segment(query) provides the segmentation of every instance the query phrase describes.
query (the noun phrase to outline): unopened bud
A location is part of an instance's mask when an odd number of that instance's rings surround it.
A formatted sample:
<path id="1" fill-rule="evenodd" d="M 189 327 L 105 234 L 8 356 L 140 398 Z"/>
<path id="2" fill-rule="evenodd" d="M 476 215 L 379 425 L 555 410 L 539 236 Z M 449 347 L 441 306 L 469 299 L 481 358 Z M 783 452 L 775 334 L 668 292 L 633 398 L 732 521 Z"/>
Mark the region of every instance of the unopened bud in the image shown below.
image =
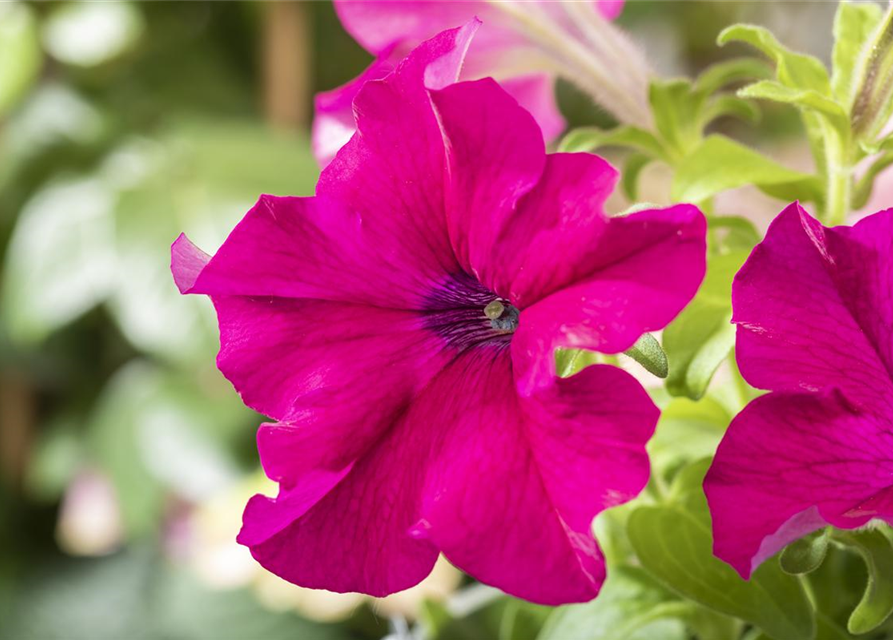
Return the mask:
<path id="1" fill-rule="evenodd" d="M 851 113 L 852 130 L 860 138 L 872 140 L 878 135 L 887 123 L 893 111 L 893 4 L 891 4 L 873 36 L 869 41 L 861 58 L 856 91 Z"/>

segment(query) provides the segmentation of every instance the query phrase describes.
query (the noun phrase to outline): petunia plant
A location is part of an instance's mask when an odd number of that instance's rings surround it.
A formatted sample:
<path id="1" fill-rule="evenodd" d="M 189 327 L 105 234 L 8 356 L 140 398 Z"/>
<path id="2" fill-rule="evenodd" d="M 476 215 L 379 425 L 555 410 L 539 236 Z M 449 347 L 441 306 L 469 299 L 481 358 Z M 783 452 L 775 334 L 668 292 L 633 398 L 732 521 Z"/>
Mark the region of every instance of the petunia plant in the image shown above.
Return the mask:
<path id="1" fill-rule="evenodd" d="M 817 58 L 788 49 L 766 27 L 738 24 L 721 31 L 717 44 L 743 43 L 759 53 L 718 62 L 691 79 L 659 79 L 613 20 L 623 7 L 617 2 L 419 2 L 335 0 L 346 30 L 377 58 L 357 80 L 317 98 L 313 144 L 322 169 L 314 197 L 262 196 L 213 255 L 180 236 L 172 246 L 172 272 L 180 292 L 210 296 L 221 329 L 218 366 L 248 406 L 270 418 L 256 433 L 261 466 L 279 492 L 249 500 L 238 539 L 268 571 L 302 587 L 385 596 L 419 584 L 441 555 L 475 581 L 516 598 L 501 611 L 501 637 L 798 640 L 892 636 L 893 621 L 893 208 L 854 221 L 877 176 L 893 162 L 893 11 L 871 3 L 840 3 L 834 23 L 830 70 Z M 795 167 L 728 135 L 724 117 L 734 116 L 757 129 L 765 102 L 796 109 L 813 167 Z M 552 89 L 555 76 L 575 82 L 620 123 L 613 129 L 566 129 Z M 764 232 L 736 188 L 756 188 L 783 209 Z M 454 637 L 453 612 L 431 607 L 413 632 L 421 637 Z M 670 173 L 659 206 L 640 201 L 654 163 Z M 538 621 L 520 635 L 521 616 Z M 594 152 L 605 148 L 622 171 Z"/>

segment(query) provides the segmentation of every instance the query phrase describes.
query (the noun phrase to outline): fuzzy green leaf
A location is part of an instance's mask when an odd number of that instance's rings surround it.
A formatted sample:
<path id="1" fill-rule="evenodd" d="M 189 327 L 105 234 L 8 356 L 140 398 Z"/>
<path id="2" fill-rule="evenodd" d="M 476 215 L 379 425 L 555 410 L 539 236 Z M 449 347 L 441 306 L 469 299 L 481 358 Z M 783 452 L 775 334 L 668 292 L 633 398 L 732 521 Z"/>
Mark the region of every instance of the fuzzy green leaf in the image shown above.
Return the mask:
<path id="1" fill-rule="evenodd" d="M 743 57 L 724 61 L 711 65 L 699 75 L 694 84 L 694 90 L 706 95 L 710 95 L 727 86 L 739 82 L 749 80 L 768 79 L 774 75 L 773 69 L 763 61 L 755 58 Z"/>
<path id="2" fill-rule="evenodd" d="M 653 134 L 643 129 L 631 126 L 622 126 L 607 130 L 592 127 L 577 128 L 566 135 L 559 145 L 559 152 L 589 152 L 602 147 L 614 146 L 632 149 L 658 159 L 664 159 L 666 155 L 660 142 Z"/>
<path id="3" fill-rule="evenodd" d="M 823 95 L 830 95 L 830 81 L 827 70 L 819 60 L 811 56 L 791 51 L 782 45 L 768 29 L 759 26 L 746 24 L 737 24 L 727 28 L 718 35 L 717 43 L 721 46 L 733 41 L 744 42 L 758 49 L 775 62 L 777 77 L 780 82 L 789 87 L 815 91 Z"/>
<path id="4" fill-rule="evenodd" d="M 849 131 L 849 121 L 846 111 L 836 101 L 810 89 L 799 89 L 788 87 L 776 81 L 763 80 L 740 89 L 738 95 L 745 98 L 755 98 L 790 104 L 802 109 L 813 111 L 823 116 L 839 131 L 844 135 Z"/>
<path id="5" fill-rule="evenodd" d="M 673 182 L 671 196 L 677 202 L 701 202 L 723 191 L 750 185 L 755 185 L 772 196 L 787 200 L 821 201 L 822 186 L 816 178 L 783 166 L 755 151 L 723 136 L 714 135 L 706 138 L 692 153 L 679 168 Z"/>
<path id="6" fill-rule="evenodd" d="M 856 88 L 854 75 L 859 65 L 861 55 L 882 17 L 880 6 L 872 2 L 840 2 L 834 19 L 834 45 L 832 57 L 833 65 L 831 80 L 832 91 L 837 100 L 848 109 L 852 106 Z"/>

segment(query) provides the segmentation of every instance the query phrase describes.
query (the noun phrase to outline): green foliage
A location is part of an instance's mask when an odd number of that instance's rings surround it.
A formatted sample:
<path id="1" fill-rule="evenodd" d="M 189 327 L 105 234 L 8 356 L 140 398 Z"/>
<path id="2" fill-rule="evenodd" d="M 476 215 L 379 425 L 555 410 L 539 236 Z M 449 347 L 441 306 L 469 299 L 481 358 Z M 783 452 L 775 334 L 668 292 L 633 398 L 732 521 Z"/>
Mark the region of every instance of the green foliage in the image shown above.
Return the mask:
<path id="1" fill-rule="evenodd" d="M 36 20 L 31 6 L 18 3 L 2 3 L 0 7 L 0 117 L 18 102 L 37 78 L 42 62 L 42 55 L 39 44 Z"/>
<path id="2" fill-rule="evenodd" d="M 666 378 L 668 373 L 668 364 L 666 355 L 661 347 L 660 343 L 650 334 L 644 334 L 630 349 L 624 352 L 624 353 L 640 364 L 650 373 L 660 378 Z"/>
<path id="3" fill-rule="evenodd" d="M 814 57 L 792 51 L 782 45 L 768 29 L 753 25 L 739 24 L 728 27 L 719 34 L 717 42 L 720 46 L 736 41 L 746 43 L 758 49 L 775 63 L 779 81 L 785 86 L 817 91 L 820 95 L 828 95 L 830 91 L 830 81 L 827 71 L 822 63 Z"/>
<path id="4" fill-rule="evenodd" d="M 695 464 L 681 472 L 674 484 L 671 501 L 665 504 L 640 508 L 631 515 L 629 521 L 629 536 L 642 566 L 669 588 L 683 596 L 720 612 L 743 619 L 761 628 L 768 636 L 777 640 L 811 640 L 815 634 L 815 617 L 809 601 L 799 581 L 781 571 L 777 563 L 767 562 L 757 569 L 749 581 L 742 580 L 733 569 L 713 556 L 709 512 L 700 486 L 709 462 Z"/>
<path id="5" fill-rule="evenodd" d="M 804 537 L 788 545 L 783 551 L 779 559 L 782 568 L 786 573 L 797 575 L 809 573 L 817 569 L 825 559 L 829 547 L 830 537 L 830 529 L 826 528 Z"/>
<path id="6" fill-rule="evenodd" d="M 674 396 L 684 396 L 697 400 L 703 395 L 711 379 L 722 361 L 726 359 L 734 344 L 735 329 L 731 322 L 731 293 L 732 279 L 747 257 L 749 251 L 737 250 L 724 254 L 709 256 L 706 277 L 697 295 L 681 314 L 665 329 L 663 336 L 664 347 L 669 361 L 669 374 L 666 381 L 667 390 Z"/>
<path id="7" fill-rule="evenodd" d="M 169 564 L 156 551 L 144 546 L 106 559 L 98 560 L 64 560 L 55 558 L 36 567 L 13 597 L 12 615 L 0 619 L 0 638 L 39 638 L 43 640 L 100 640 L 174 638 L 181 640 L 243 640 L 247 638 L 278 640 L 309 638 L 316 640 L 347 640 L 353 636 L 342 626 L 316 624 L 302 619 L 294 613 L 269 611 L 262 607 L 250 592 L 240 589 L 213 591 L 203 586 L 184 568 Z M 54 577 L 52 590 L 44 587 L 47 576 Z"/>
<path id="8" fill-rule="evenodd" d="M 725 137 L 713 135 L 706 138 L 686 159 L 675 174 L 671 195 L 674 201 L 700 202 L 724 191 L 754 184 L 768 194 L 787 200 L 800 199 L 806 201 L 818 201 L 821 197 L 821 185 L 814 177 L 788 168 L 747 147 Z"/>
<path id="9" fill-rule="evenodd" d="M 888 618 L 893 610 L 893 535 L 885 524 L 880 528 L 866 529 L 847 532 L 840 531 L 836 535 L 837 539 L 858 551 L 865 561 L 868 571 L 868 581 L 863 597 L 852 613 L 847 624 L 849 632 L 855 634 L 862 634 L 876 629 Z"/>
<path id="10" fill-rule="evenodd" d="M 831 79 L 832 92 L 839 103 L 845 106 L 848 112 L 854 102 L 858 78 L 854 77 L 858 71 L 865 48 L 881 19 L 882 13 L 880 6 L 872 2 L 856 2 L 844 1 L 839 3 L 834 22 L 834 45 L 832 55 L 833 69 Z"/>
<path id="11" fill-rule="evenodd" d="M 612 569 L 597 599 L 585 604 L 561 607 L 553 611 L 537 640 L 649 640 L 656 637 L 665 640 L 685 640 L 689 637 L 685 626 L 680 618 L 693 608 L 692 604 L 680 600 L 671 592 L 662 586 L 643 569 L 631 566 L 617 566 Z"/>
<path id="12" fill-rule="evenodd" d="M 192 500 L 206 499 L 217 491 L 234 483 L 238 470 L 237 461 L 218 444 L 219 439 L 233 439 L 246 435 L 250 438 L 251 412 L 244 408 L 219 374 L 208 370 L 202 377 L 178 374 L 140 363 L 133 363 L 118 372 L 109 382 L 88 422 L 88 456 L 112 481 L 119 498 L 123 522 L 130 535 L 139 536 L 151 532 L 159 523 L 164 496 L 171 493 Z"/>

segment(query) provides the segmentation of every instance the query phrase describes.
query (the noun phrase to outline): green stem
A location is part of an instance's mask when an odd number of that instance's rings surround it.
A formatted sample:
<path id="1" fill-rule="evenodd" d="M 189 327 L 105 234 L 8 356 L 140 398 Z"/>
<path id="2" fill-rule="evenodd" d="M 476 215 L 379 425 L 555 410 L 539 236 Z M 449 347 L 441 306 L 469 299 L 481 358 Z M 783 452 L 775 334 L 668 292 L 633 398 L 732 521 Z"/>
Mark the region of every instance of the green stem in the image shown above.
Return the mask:
<path id="1" fill-rule="evenodd" d="M 840 225 L 845 224 L 850 209 L 851 195 L 852 170 L 850 166 L 828 166 L 827 177 L 825 222 L 830 225 Z"/>
<path id="2" fill-rule="evenodd" d="M 825 128 L 825 175 L 826 179 L 824 217 L 824 223 L 831 225 L 840 225 L 845 224 L 849 213 L 852 199 L 852 181 L 853 165 L 851 159 L 850 144 L 849 139 L 828 127 Z"/>

